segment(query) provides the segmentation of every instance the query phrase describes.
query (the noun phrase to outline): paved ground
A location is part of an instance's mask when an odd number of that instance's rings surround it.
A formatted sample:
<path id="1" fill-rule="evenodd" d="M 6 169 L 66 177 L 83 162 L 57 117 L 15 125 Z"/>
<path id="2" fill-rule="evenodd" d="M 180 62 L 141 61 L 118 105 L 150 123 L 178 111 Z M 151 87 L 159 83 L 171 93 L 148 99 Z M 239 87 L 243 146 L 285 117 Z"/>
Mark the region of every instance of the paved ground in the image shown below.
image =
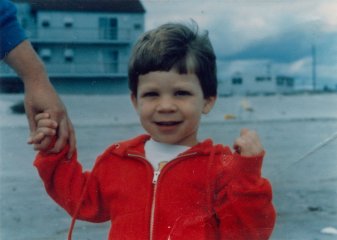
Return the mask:
<path id="1" fill-rule="evenodd" d="M 337 140 L 333 141 L 304 159 L 298 162 L 299 158 L 318 144 L 331 137 L 333 133 L 337 131 L 337 121 L 333 119 L 294 119 L 296 120 L 268 121 L 239 121 L 208 123 L 202 124 L 200 138 L 211 137 L 217 142 L 231 145 L 233 140 L 237 135 L 242 127 L 254 128 L 258 131 L 267 151 L 263 172 L 265 176 L 271 180 L 274 192 L 274 201 L 278 214 L 277 224 L 272 237 L 273 240 L 328 240 L 337 239 L 337 235 L 328 235 L 320 233 L 322 229 L 330 226 L 337 229 Z M 0 217 L 0 239 L 23 240 L 51 240 L 66 239 L 70 218 L 47 196 L 32 164 L 35 153 L 25 143 L 28 132 L 27 128 L 20 125 L 14 126 L 0 126 L 1 135 L 0 150 Z M 139 125 L 89 124 L 76 125 L 80 160 L 86 168 L 90 168 L 95 158 L 106 146 L 115 141 L 128 138 L 143 132 Z M 77 222 L 73 239 L 90 240 L 106 239 L 108 224 L 93 224 Z"/>

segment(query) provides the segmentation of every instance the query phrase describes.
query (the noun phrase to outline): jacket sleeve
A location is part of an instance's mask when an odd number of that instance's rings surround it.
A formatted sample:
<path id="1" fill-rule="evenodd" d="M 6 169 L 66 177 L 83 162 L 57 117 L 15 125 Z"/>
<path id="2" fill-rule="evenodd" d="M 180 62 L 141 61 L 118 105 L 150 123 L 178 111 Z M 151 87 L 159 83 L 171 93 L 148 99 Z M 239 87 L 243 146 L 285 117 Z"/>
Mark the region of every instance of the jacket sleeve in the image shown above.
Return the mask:
<path id="1" fill-rule="evenodd" d="M 2 59 L 13 49 L 24 40 L 27 38 L 23 30 L 19 24 L 17 20 L 16 13 L 17 13 L 15 5 L 10 1 L 6 0 L 2 0 L 0 3 L 0 55 L 0 59 Z"/>
<path id="2" fill-rule="evenodd" d="M 105 203 L 101 200 L 100 187 L 99 181 L 94 170 L 91 172 L 82 172 L 82 166 L 77 160 L 77 153 L 75 153 L 71 159 L 67 159 L 67 153 L 70 146 L 66 146 L 60 153 L 55 154 L 43 152 L 39 152 L 35 159 L 34 164 L 44 184 L 46 190 L 53 200 L 54 200 L 72 216 L 75 214 L 77 208 L 79 207 L 77 218 L 83 220 L 94 222 L 101 222 L 109 220 L 109 212 Z"/>
<path id="3" fill-rule="evenodd" d="M 222 170 L 218 176 L 215 204 L 215 213 L 219 221 L 221 239 L 250 240 L 258 240 L 269 239 L 274 227 L 276 215 L 272 202 L 272 192 L 270 183 L 265 179 L 261 177 L 261 169 L 264 152 L 261 156 L 251 157 L 243 157 L 237 154 L 229 155 L 225 155 L 222 165 Z"/>

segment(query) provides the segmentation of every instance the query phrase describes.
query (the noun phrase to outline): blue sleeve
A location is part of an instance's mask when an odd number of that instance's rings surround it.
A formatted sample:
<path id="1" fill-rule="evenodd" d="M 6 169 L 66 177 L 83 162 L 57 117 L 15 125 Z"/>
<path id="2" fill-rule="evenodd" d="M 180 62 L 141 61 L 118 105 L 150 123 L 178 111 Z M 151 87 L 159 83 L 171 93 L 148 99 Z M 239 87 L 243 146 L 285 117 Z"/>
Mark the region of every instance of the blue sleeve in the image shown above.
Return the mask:
<path id="1" fill-rule="evenodd" d="M 2 59 L 13 49 L 19 44 L 27 38 L 26 34 L 19 24 L 17 20 L 16 13 L 16 8 L 14 4 L 10 1 L 6 0 L 0 0 L 0 59 Z"/>

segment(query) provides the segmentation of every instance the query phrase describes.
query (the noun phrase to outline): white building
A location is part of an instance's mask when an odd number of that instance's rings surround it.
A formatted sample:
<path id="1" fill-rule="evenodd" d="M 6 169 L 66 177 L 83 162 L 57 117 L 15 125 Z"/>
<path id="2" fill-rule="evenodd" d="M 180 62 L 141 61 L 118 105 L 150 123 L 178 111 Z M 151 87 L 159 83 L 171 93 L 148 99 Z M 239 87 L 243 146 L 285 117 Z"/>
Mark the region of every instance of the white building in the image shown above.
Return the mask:
<path id="1" fill-rule="evenodd" d="M 277 75 L 278 76 L 266 75 L 261 75 L 253 77 L 254 76 L 246 76 L 240 73 L 237 73 L 232 76 L 230 80 L 222 83 L 219 92 L 224 95 L 262 95 L 281 94 L 294 93 L 294 79 L 293 77 Z"/>
<path id="2" fill-rule="evenodd" d="M 18 17 L 35 49 L 45 63 L 48 73 L 53 84 L 63 92 L 102 93 L 118 93 L 127 92 L 127 63 L 134 42 L 139 35 L 144 32 L 144 21 L 145 9 L 139 0 L 130 0 L 126 1 L 120 0 L 14 0 L 18 10 Z M 1 64 L 0 71 L 3 80 L 12 81 L 17 75 L 7 67 Z"/>

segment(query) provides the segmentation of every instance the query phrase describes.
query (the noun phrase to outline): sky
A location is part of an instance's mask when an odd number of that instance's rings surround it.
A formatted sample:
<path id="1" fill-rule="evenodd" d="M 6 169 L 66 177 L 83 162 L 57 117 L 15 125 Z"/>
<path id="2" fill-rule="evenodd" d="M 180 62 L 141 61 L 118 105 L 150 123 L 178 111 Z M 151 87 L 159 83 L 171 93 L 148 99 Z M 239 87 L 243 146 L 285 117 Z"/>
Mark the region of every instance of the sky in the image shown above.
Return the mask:
<path id="1" fill-rule="evenodd" d="M 141 0 L 146 10 L 145 21 L 146 31 L 167 22 L 188 22 L 192 19 L 197 22 L 201 30 L 207 30 L 217 56 L 218 75 L 219 81 L 228 81 L 233 75 L 238 73 L 248 78 L 269 73 L 273 75 L 284 75 L 294 77 L 297 87 L 312 88 L 312 53 L 314 47 L 316 54 L 316 74 L 317 88 L 327 87 L 337 89 L 337 0 L 220 0 Z"/>

